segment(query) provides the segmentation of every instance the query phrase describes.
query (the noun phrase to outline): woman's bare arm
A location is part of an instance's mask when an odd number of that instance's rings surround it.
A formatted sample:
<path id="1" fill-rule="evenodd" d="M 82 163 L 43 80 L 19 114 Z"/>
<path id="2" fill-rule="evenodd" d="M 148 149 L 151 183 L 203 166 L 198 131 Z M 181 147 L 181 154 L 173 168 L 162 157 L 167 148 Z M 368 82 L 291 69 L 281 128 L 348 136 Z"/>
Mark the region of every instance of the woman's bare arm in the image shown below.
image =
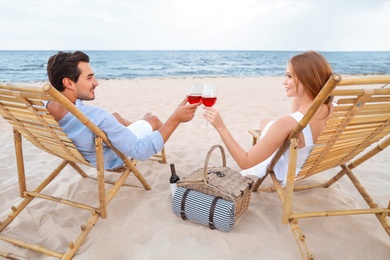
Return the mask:
<path id="1" fill-rule="evenodd" d="M 229 152 L 241 169 L 246 169 L 254 166 L 262 162 L 274 153 L 281 145 L 288 136 L 293 128 L 296 126 L 296 122 L 291 116 L 285 116 L 275 121 L 270 128 L 265 136 L 246 152 L 233 137 L 225 125 L 218 111 L 213 108 L 205 108 L 206 111 L 203 116 L 215 127 Z"/>

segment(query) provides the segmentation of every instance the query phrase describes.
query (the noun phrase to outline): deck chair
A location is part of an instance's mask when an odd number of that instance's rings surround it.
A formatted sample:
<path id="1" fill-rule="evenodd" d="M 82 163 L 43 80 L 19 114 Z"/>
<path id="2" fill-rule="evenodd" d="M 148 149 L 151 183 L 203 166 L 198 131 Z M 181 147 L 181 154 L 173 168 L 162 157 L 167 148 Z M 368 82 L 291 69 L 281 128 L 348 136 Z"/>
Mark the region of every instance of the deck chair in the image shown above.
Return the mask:
<path id="1" fill-rule="evenodd" d="M 390 227 L 388 218 L 390 213 L 390 201 L 387 208 L 379 206 L 369 194 L 355 175 L 352 170 L 389 146 L 390 142 L 390 88 L 385 87 L 390 81 L 390 77 L 354 77 L 343 79 L 337 74 L 333 74 L 329 79 L 323 89 L 315 99 L 311 107 L 275 154 L 267 169 L 266 175 L 256 180 L 253 191 L 277 191 L 282 205 L 282 223 L 290 225 L 303 259 L 313 259 L 314 257 L 309 250 L 298 222 L 302 218 L 364 214 L 374 214 L 390 237 Z M 370 208 L 356 209 L 334 210 L 319 212 L 293 212 L 293 192 L 318 187 L 328 188 L 346 174 L 367 203 Z M 298 141 L 297 137 L 309 122 L 320 106 L 329 95 L 334 96 L 337 105 L 301 170 L 296 177 L 296 164 Z M 278 160 L 287 149 L 290 149 L 290 153 L 286 186 L 282 187 L 280 183 L 276 178 L 273 169 Z M 327 182 L 320 184 L 309 184 L 298 186 L 299 181 L 336 167 L 341 167 L 340 171 Z M 260 130 L 248 130 L 252 137 L 252 144 L 255 145 L 260 136 Z M 271 177 L 273 185 L 271 187 L 259 188 L 267 176 Z"/>
<path id="2" fill-rule="evenodd" d="M 52 86 L 48 84 L 41 89 L 32 87 L 4 86 L 0 85 L 0 114 L 12 125 L 14 133 L 14 144 L 15 148 L 21 201 L 19 205 L 11 207 L 12 212 L 0 222 L 0 239 L 22 247 L 62 259 L 71 259 L 83 242 L 99 218 L 107 218 L 107 206 L 132 171 L 146 190 L 152 189 L 136 167 L 136 161 L 128 158 L 111 144 L 104 132 L 102 131 L 80 112 L 74 105 Z M 5 229 L 26 207 L 34 198 L 44 199 L 76 207 L 90 211 L 91 215 L 88 221 L 81 226 L 81 232 L 74 242 L 69 242 L 67 252 L 60 252 L 14 238 L 2 234 Z M 98 206 L 86 205 L 78 202 L 51 196 L 40 192 L 68 165 L 84 178 L 89 177 L 78 164 L 94 167 L 85 160 L 76 147 L 63 131 L 57 122 L 49 113 L 44 105 L 45 101 L 53 100 L 60 102 L 76 117 L 97 136 L 95 140 L 96 146 L 96 175 L 98 195 Z M 26 183 L 26 176 L 23 157 L 22 138 L 23 137 L 39 148 L 48 153 L 64 159 L 55 170 L 40 184 L 33 190 L 27 190 Z M 103 142 L 111 148 L 123 160 L 125 167 L 116 171 L 121 173 L 108 191 L 105 189 L 103 152 L 102 148 Z M 161 153 L 151 158 L 162 163 L 166 163 L 166 157 L 164 149 Z M 4 257 L 10 256 L 3 252 Z"/>

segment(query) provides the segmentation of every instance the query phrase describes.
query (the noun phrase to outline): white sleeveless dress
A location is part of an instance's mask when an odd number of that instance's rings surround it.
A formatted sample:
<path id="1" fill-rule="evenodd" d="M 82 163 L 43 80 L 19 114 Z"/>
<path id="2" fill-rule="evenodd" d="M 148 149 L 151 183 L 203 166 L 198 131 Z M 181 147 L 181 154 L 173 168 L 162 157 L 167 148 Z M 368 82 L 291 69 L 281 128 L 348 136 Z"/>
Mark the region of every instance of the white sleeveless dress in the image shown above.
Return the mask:
<path id="1" fill-rule="evenodd" d="M 298 174 L 314 146 L 311 129 L 308 124 L 302 131 L 304 137 L 305 143 L 305 147 L 298 149 L 297 163 L 296 168 L 296 174 Z M 288 169 L 288 161 L 290 152 L 288 148 L 279 160 L 274 167 L 274 171 L 276 178 L 280 181 L 282 186 L 285 186 L 286 182 L 287 175 Z M 261 178 L 266 174 L 266 170 L 273 157 L 276 152 L 268 158 L 259 164 L 248 169 L 240 171 L 243 176 L 253 175 Z M 303 114 L 299 112 L 294 113 L 289 115 L 292 117 L 298 122 L 303 118 Z M 265 135 L 270 127 L 274 121 L 270 121 L 263 130 L 261 134 L 260 139 Z"/>

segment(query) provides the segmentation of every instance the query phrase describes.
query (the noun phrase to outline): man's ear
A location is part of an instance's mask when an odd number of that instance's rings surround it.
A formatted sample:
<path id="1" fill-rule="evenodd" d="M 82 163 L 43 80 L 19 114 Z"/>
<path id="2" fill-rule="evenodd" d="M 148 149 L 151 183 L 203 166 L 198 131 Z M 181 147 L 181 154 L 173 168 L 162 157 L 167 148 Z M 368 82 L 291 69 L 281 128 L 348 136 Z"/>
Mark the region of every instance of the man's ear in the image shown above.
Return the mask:
<path id="1" fill-rule="evenodd" d="M 74 84 L 72 83 L 74 83 L 71 79 L 67 78 L 63 78 L 62 82 L 65 88 L 68 89 L 72 89 L 74 88 Z"/>

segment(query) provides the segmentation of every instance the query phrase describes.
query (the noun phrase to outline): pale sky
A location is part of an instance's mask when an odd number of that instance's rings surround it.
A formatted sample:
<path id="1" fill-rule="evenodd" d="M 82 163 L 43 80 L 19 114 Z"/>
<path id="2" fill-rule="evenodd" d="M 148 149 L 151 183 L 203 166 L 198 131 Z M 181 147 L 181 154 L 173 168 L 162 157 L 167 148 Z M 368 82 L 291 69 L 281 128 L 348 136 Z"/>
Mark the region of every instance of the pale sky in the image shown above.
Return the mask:
<path id="1" fill-rule="evenodd" d="M 0 50 L 296 50 L 341 51 L 390 51 L 390 0 L 219 0 L 0 0 Z"/>

